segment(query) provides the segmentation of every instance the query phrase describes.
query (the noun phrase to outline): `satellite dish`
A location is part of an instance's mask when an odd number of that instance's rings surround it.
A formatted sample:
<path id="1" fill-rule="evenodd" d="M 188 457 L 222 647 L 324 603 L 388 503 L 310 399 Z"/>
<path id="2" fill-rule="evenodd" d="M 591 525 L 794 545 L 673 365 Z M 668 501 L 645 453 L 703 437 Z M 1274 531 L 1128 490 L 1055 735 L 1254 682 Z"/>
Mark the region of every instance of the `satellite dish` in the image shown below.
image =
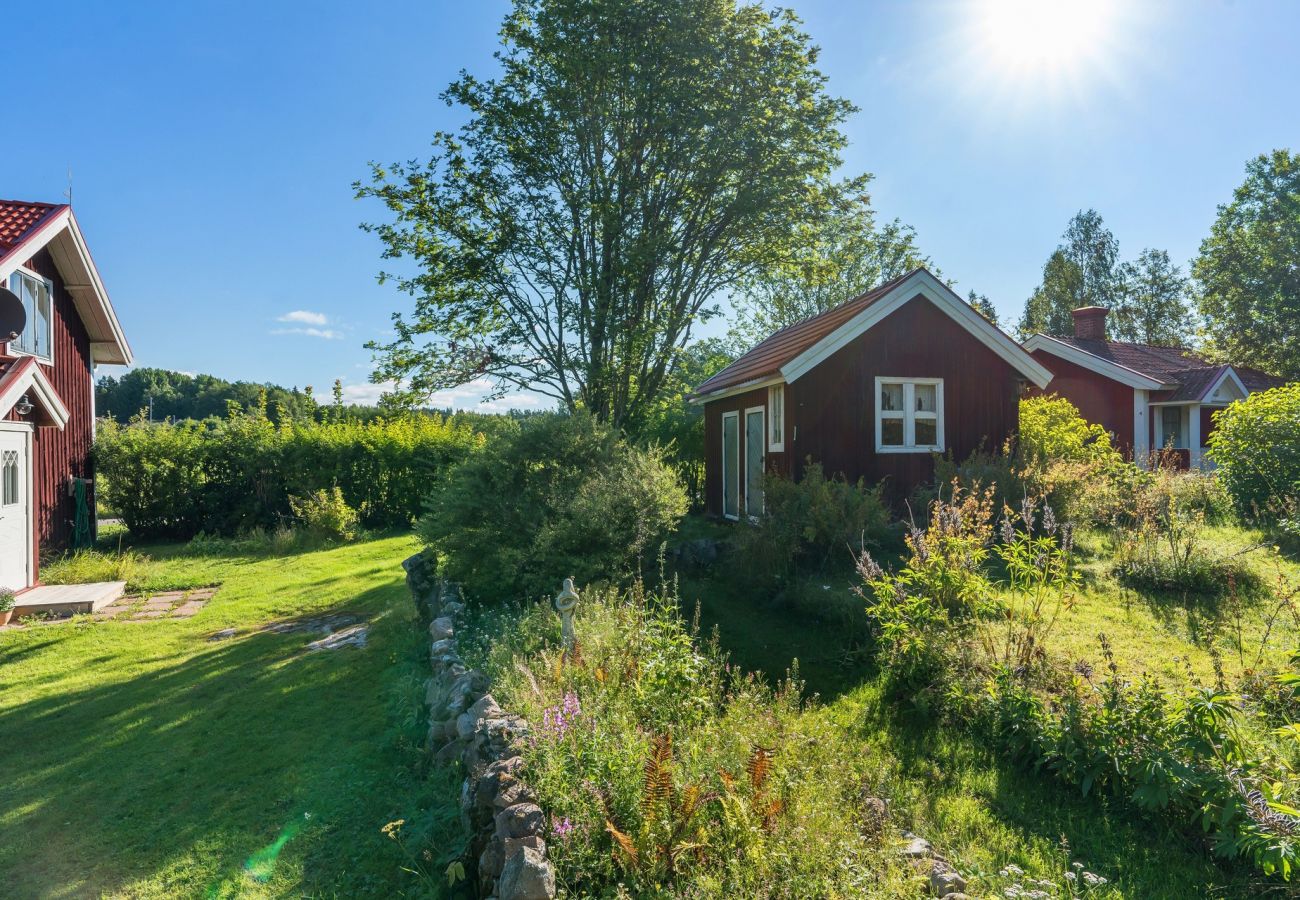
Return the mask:
<path id="1" fill-rule="evenodd" d="M 0 286 L 0 342 L 14 340 L 23 332 L 26 324 L 26 310 L 20 298 L 9 289 Z"/>

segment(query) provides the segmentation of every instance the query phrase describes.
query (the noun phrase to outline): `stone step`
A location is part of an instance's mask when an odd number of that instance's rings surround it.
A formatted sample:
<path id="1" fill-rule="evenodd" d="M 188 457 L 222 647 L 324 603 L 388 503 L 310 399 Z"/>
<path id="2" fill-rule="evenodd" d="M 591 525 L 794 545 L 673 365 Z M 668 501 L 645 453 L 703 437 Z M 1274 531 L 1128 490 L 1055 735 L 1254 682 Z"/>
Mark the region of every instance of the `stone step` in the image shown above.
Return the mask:
<path id="1" fill-rule="evenodd" d="M 14 618 L 18 619 L 26 616 L 45 615 L 60 617 L 89 613 L 114 602 L 123 596 L 126 584 L 123 580 L 99 583 L 60 585 L 42 585 L 23 592 L 15 597 Z"/>

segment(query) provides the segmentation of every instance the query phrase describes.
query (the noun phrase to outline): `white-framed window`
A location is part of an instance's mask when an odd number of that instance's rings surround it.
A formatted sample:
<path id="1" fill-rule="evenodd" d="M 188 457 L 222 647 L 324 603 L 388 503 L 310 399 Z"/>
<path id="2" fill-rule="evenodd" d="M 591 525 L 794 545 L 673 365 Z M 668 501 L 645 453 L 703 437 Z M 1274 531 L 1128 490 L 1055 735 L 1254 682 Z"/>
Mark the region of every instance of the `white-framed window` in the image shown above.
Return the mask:
<path id="1" fill-rule="evenodd" d="M 783 452 L 784 422 L 784 384 L 769 386 L 768 393 L 768 452 Z"/>
<path id="2" fill-rule="evenodd" d="M 9 288 L 20 300 L 26 312 L 26 324 L 23 331 L 16 340 L 9 342 L 10 351 L 34 356 L 46 362 L 53 362 L 52 336 L 53 316 L 53 282 L 25 269 L 18 269 L 10 275 Z"/>
<path id="3" fill-rule="evenodd" d="M 944 452 L 943 378 L 909 378 L 875 377 L 876 400 L 875 425 L 876 451 L 882 453 Z"/>

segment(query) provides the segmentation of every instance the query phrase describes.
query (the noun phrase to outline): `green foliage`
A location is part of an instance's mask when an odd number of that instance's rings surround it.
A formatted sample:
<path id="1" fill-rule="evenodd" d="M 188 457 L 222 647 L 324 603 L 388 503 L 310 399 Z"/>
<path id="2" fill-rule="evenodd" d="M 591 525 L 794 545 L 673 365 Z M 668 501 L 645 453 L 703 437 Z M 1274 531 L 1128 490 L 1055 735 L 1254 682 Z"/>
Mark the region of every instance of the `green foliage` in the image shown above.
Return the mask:
<path id="1" fill-rule="evenodd" d="M 337 485 L 346 503 L 359 512 L 361 523 L 374 528 L 409 526 L 420 512 L 422 498 L 453 464 L 470 454 L 482 441 L 469 428 L 435 416 L 415 416 L 369 422 L 295 423 L 277 426 L 257 411 L 232 414 L 227 420 L 168 424 L 136 421 L 126 427 L 105 421 L 97 433 L 96 456 L 103 497 L 138 536 L 188 538 L 200 532 L 231 535 L 258 528 L 273 529 L 291 518 L 290 495 L 304 496 Z"/>
<path id="2" fill-rule="evenodd" d="M 1087 422 L 1067 399 L 1054 396 L 1028 398 L 1020 402 L 1018 453 L 1025 463 L 1039 465 L 1056 461 L 1079 462 L 1116 462 L 1120 460 L 1119 452 L 1112 446 L 1109 435 L 1102 425 Z"/>
<path id="3" fill-rule="evenodd" d="M 455 468 L 446 482 L 434 486 L 419 526 L 422 537 L 443 556 L 447 575 L 465 585 L 471 596 L 489 602 L 553 592 L 562 578 L 572 576 L 582 582 L 628 575 L 645 551 L 655 548 L 686 512 L 686 495 L 657 448 L 635 448 L 587 414 L 546 414 L 522 421 L 508 432 L 503 430 L 480 451 Z"/>
<path id="4" fill-rule="evenodd" d="M 335 485 L 328 489 L 321 489 L 302 497 L 290 495 L 289 504 L 293 514 L 310 534 L 330 540 L 352 541 L 357 537 L 358 513 L 348 505 L 339 486 Z"/>
<path id="5" fill-rule="evenodd" d="M 780 329 L 838 305 L 885 282 L 932 263 L 917 247 L 915 230 L 896 219 L 880 226 L 865 191 L 869 175 L 840 186 L 827 213 L 808 229 L 808 235 L 793 246 L 789 254 L 743 280 L 735 299 L 736 313 L 729 338 L 738 350 L 747 349 Z"/>
<path id="6" fill-rule="evenodd" d="M 278 385 L 228 381 L 206 374 L 195 375 L 158 368 L 143 367 L 133 369 L 118 377 L 108 375 L 100 377 L 96 384 L 96 412 L 123 425 L 142 413 L 156 421 L 176 421 L 225 416 L 231 403 L 244 410 L 251 410 L 264 403 L 269 417 L 276 423 L 314 420 L 321 412 L 309 385 L 304 392 L 296 387 L 287 389 Z"/>
<path id="7" fill-rule="evenodd" d="M 790 585 L 799 574 L 824 573 L 836 569 L 847 569 L 854 556 L 866 546 L 877 548 L 890 532 L 890 515 L 879 484 L 868 488 L 863 479 L 851 484 L 841 474 L 827 479 L 820 464 L 809 462 L 798 481 L 770 473 L 764 477 L 764 512 L 751 526 L 738 528 L 735 539 L 734 570 L 747 584 Z"/>
<path id="8" fill-rule="evenodd" d="M 13 589 L 6 587 L 0 587 L 0 613 L 4 613 L 13 610 L 15 603 L 15 593 Z"/>
<path id="9" fill-rule="evenodd" d="M 1210 234 L 1203 242 L 1192 270 L 1198 285 L 1197 301 L 1212 352 L 1227 362 L 1255 367 L 1289 379 L 1300 378 L 1300 274 L 1295 261 L 1300 258 L 1300 154 L 1281 149 L 1253 158 L 1246 166 L 1246 181 L 1234 191 L 1232 202 L 1220 206 Z"/>
<path id="10" fill-rule="evenodd" d="M 1070 221 L 1061 243 L 1045 264 L 1041 282 L 1027 301 L 1018 328 L 1023 337 L 1036 332 L 1059 337 L 1074 336 L 1073 309 L 1086 306 L 1101 306 L 1111 311 L 1106 325 L 1109 339 L 1174 346 L 1186 345 L 1192 325 L 1187 301 L 1188 281 L 1164 250 L 1145 249 L 1135 261 L 1121 264 L 1118 242 L 1094 209 L 1078 212 Z"/>
<path id="11" fill-rule="evenodd" d="M 380 356 L 376 377 L 401 383 L 400 397 L 418 400 L 435 390 L 485 377 L 504 391 L 525 386 L 553 396 L 567 411 L 586 410 L 600 420 L 635 431 L 648 405 L 657 399 L 679 351 L 718 298 L 746 275 L 785 255 L 824 206 L 846 137 L 838 130 L 853 106 L 827 95 L 815 48 L 791 11 L 728 0 L 617 0 L 598 4 L 569 0 L 516 0 L 501 29 L 500 75 L 487 81 L 465 73 L 442 94 L 467 120 L 457 134 L 437 133 L 432 160 L 372 167 L 370 184 L 356 184 L 357 196 L 379 199 L 394 221 L 365 228 L 379 234 L 386 259 L 402 258 L 411 276 L 390 276 L 417 300 L 412 318 L 398 317 L 394 342 L 374 345 Z"/>
<path id="12" fill-rule="evenodd" d="M 529 719 L 533 736 L 523 776 L 552 822 L 545 838 L 562 893 L 587 896 L 751 897 L 791 898 L 872 895 L 884 886 L 892 863 L 879 844 L 879 828 L 864 839 L 859 797 L 866 766 L 845 731 L 800 702 L 798 683 L 790 679 L 775 689 L 727 664 L 715 645 L 701 642 L 681 619 L 674 596 L 647 596 L 638 585 L 626 592 L 586 590 L 577 620 L 578 652 L 562 653 L 554 613 L 540 605 L 482 613 L 495 639 L 481 649 L 499 703 Z"/>
<path id="13" fill-rule="evenodd" d="M 642 424 L 636 433 L 637 442 L 661 446 L 667 459 L 676 471 L 688 495 L 692 508 L 699 509 L 704 506 L 704 423 L 703 406 L 689 401 L 692 391 L 710 377 L 720 371 L 735 358 L 719 338 L 694 342 L 683 349 L 659 397 L 649 405 Z"/>
<path id="14" fill-rule="evenodd" d="M 1256 393 L 1215 414 L 1215 427 L 1208 437 L 1209 455 L 1218 468 L 1218 475 L 1240 511 L 1260 515 L 1283 513 L 1288 499 L 1300 496 L 1300 382 Z"/>

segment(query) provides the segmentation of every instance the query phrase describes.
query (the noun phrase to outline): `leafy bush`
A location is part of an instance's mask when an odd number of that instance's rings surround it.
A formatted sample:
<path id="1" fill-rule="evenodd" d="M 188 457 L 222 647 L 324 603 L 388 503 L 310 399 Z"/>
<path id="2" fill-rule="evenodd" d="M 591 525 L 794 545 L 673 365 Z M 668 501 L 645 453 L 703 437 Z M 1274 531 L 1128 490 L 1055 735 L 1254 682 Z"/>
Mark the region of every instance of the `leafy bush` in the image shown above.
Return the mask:
<path id="1" fill-rule="evenodd" d="M 411 525 L 430 487 L 483 442 L 467 427 L 436 416 L 353 422 L 273 424 L 260 409 L 250 413 L 235 413 L 225 420 L 173 424 L 136 422 L 124 427 L 109 421 L 100 424 L 96 442 L 97 467 L 102 477 L 102 499 L 120 514 L 130 530 L 138 536 L 187 539 L 199 533 L 234 535 L 258 528 L 273 529 L 291 518 L 290 495 L 304 496 L 338 486 L 347 505 L 358 511 L 361 523 L 376 529 Z"/>
<path id="2" fill-rule="evenodd" d="M 356 539 L 359 516 L 344 500 L 341 489 L 336 485 L 329 489 L 318 490 L 305 497 L 290 496 L 289 501 L 293 514 L 310 534 L 330 540 L 350 541 Z"/>
<path id="3" fill-rule="evenodd" d="M 580 582 L 628 575 L 643 552 L 654 547 L 678 522 L 686 511 L 686 495 L 656 449 L 634 448 L 588 415 L 547 414 L 522 420 L 453 470 L 449 479 L 432 490 L 419 529 L 422 536 L 444 558 L 447 575 L 465 586 L 472 597 L 495 600 L 553 592 L 563 577 L 573 576 Z"/>
<path id="4" fill-rule="evenodd" d="M 551 823 L 545 839 L 565 896 L 782 897 L 875 896 L 891 880 L 901 897 L 905 866 L 872 838 L 866 840 L 860 792 L 870 764 L 844 729 L 801 705 L 798 684 L 791 679 L 774 691 L 760 679 L 726 665 L 715 645 L 701 643 L 680 617 L 674 596 L 647 596 L 637 584 L 629 591 L 585 591 L 577 621 L 578 651 L 567 655 L 558 648 L 559 627 L 553 612 L 540 605 L 478 613 L 492 621 L 477 629 L 500 637 L 480 650 L 482 666 L 494 677 L 494 695 L 504 707 L 527 717 L 533 729 L 522 778 L 535 792 Z"/>
<path id="5" fill-rule="evenodd" d="M 1024 496 L 1024 481 L 1014 451 L 1014 443 L 1010 441 L 999 450 L 989 450 L 982 446 L 964 460 L 958 462 L 950 451 L 941 456 L 936 454 L 934 458 L 935 472 L 932 484 L 919 487 L 911 498 L 912 508 L 927 511 L 947 488 L 955 483 L 964 490 L 976 492 L 992 487 L 994 508 L 1017 507 Z"/>
<path id="6" fill-rule="evenodd" d="M 16 595 L 13 589 L 6 587 L 0 587 L 0 613 L 8 612 L 14 609 Z"/>
<path id="7" fill-rule="evenodd" d="M 1050 396 L 1027 398 L 1020 402 L 1017 453 L 1024 464 L 1032 466 L 1042 466 L 1052 462 L 1111 463 L 1121 461 L 1120 454 L 1113 446 L 1108 432 L 1101 425 L 1087 422 L 1074 405 L 1064 398 Z"/>
<path id="8" fill-rule="evenodd" d="M 823 573 L 841 559 L 845 570 L 863 546 L 876 547 L 890 534 L 890 516 L 879 484 L 868 488 L 863 480 L 851 484 L 841 474 L 827 479 L 820 463 L 808 463 L 799 481 L 769 473 L 764 480 L 764 511 L 755 524 L 737 530 L 735 561 L 737 573 L 747 579 L 789 586 L 798 574 Z"/>
<path id="9" fill-rule="evenodd" d="M 1219 476 L 1241 512 L 1256 514 L 1277 514 L 1276 506 L 1300 495 L 1300 382 L 1253 394 L 1214 415 L 1215 426 L 1208 437 L 1209 455 L 1218 467 Z"/>

